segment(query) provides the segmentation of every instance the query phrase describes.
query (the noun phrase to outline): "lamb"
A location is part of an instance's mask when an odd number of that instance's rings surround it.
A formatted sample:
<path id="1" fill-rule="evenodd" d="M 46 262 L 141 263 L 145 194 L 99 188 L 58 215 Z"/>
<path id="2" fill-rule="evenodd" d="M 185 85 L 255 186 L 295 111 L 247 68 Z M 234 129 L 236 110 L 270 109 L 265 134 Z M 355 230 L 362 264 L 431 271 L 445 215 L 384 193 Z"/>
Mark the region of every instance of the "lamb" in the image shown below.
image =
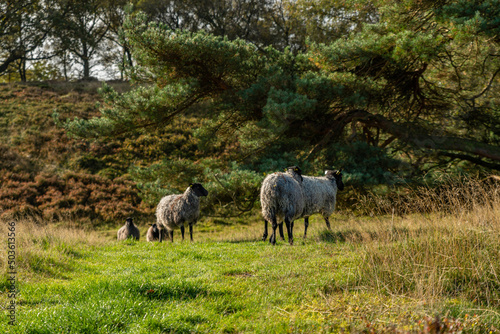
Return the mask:
<path id="1" fill-rule="evenodd" d="M 117 233 L 117 240 L 122 241 L 120 240 L 125 240 L 128 238 L 132 238 L 136 240 L 139 240 L 140 236 L 140 232 L 138 228 L 134 225 L 133 220 L 132 218 L 128 217 L 126 221 L 125 225 L 120 228 Z"/>
<path id="2" fill-rule="evenodd" d="M 328 229 L 331 230 L 329 218 L 335 209 L 337 190 L 343 191 L 344 187 L 341 170 L 325 170 L 325 176 L 321 177 L 302 176 L 303 178 L 302 186 L 305 202 L 305 207 L 302 216 L 304 219 L 305 228 L 304 233 L 304 239 L 307 235 L 307 230 L 309 223 L 309 216 L 318 213 L 322 215 L 325 220 Z"/>
<path id="3" fill-rule="evenodd" d="M 159 241 L 161 233 L 164 237 L 164 234 L 165 230 L 163 229 L 158 228 L 158 226 L 155 222 L 154 224 L 150 224 L 150 226 L 146 234 L 146 238 L 148 242 L 150 242 Z"/>
<path id="4" fill-rule="evenodd" d="M 189 226 L 190 238 L 193 242 L 193 225 L 196 224 L 200 214 L 200 197 L 208 195 L 208 191 L 199 183 L 193 183 L 195 184 L 190 184 L 183 194 L 166 196 L 161 199 L 156 209 L 157 225 L 160 229 L 166 229 L 170 239 L 173 243 L 173 230 L 179 228 L 181 229 L 182 240 L 184 240 L 185 223 Z M 159 235 L 159 241 L 162 242 L 162 232 Z"/>
<path id="5" fill-rule="evenodd" d="M 276 229 L 279 222 L 285 221 L 290 245 L 293 245 L 293 221 L 301 216 L 305 205 L 301 183 L 302 183 L 301 171 L 299 167 L 295 166 L 287 167 L 287 172 L 283 173 L 279 172 L 268 175 L 264 180 L 261 187 L 260 197 L 262 209 L 262 214 L 265 221 L 265 228 L 263 238 L 264 242 L 268 234 L 267 226 L 270 221 L 274 230 L 268 242 L 274 245 L 276 244 Z M 282 235 L 282 226 L 280 232 Z"/>

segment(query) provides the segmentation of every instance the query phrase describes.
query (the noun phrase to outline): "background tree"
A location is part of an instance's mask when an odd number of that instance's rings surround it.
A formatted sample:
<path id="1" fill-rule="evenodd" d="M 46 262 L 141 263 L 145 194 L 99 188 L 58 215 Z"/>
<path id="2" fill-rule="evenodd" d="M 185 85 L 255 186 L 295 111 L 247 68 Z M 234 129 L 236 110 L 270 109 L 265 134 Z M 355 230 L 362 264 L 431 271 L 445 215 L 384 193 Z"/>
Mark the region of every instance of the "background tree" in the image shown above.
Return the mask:
<path id="1" fill-rule="evenodd" d="M 75 120 L 65 125 L 69 131 L 80 136 L 110 137 L 125 134 L 139 136 L 152 131 L 160 131 L 180 115 L 196 115 L 205 121 L 193 134 L 200 148 L 219 157 L 218 164 L 201 164 L 201 170 L 191 175 L 208 180 L 213 169 L 231 170 L 235 161 L 239 169 L 260 173 L 281 168 L 280 164 L 299 163 L 306 172 L 334 165 L 347 165 L 350 184 L 364 185 L 396 182 L 425 175 L 437 168 L 446 171 L 500 169 L 498 90 L 499 61 L 494 18 L 488 15 L 491 2 L 476 2 L 472 5 L 461 1 L 434 2 L 418 1 L 385 1 L 374 5 L 374 10 L 348 28 L 339 29 L 338 39 L 311 41 L 307 50 L 273 47 L 258 47 L 240 39 L 232 40 L 205 32 L 173 30 L 163 24 L 148 24 L 145 15 L 135 15 L 123 26 L 137 63 L 131 75 L 137 83 L 147 83 L 128 93 L 121 95 L 108 88 L 105 92 L 106 102 L 101 109 L 102 117 L 89 120 Z M 358 17 L 361 12 L 356 7 L 338 6 L 344 18 Z M 331 22 L 338 27 L 348 27 L 342 18 Z"/>
<path id="2" fill-rule="evenodd" d="M 82 78 L 86 79 L 90 78 L 92 64 L 92 60 L 98 52 L 105 37 L 109 30 L 109 26 L 105 20 L 106 4 L 106 0 L 94 0 L 85 2 L 71 1 L 60 1 L 61 5 L 68 5 L 68 11 L 57 17 L 57 23 L 58 29 L 54 32 L 53 36 L 57 42 L 56 49 L 62 51 L 68 51 L 82 67 Z"/>
<path id="3" fill-rule="evenodd" d="M 20 80 L 26 81 L 26 61 L 36 61 L 50 58 L 52 55 L 46 52 L 42 47 L 49 35 L 53 31 L 54 25 L 53 17 L 56 11 L 64 10 L 64 8 L 55 8 L 49 11 L 45 10 L 45 6 L 51 7 L 52 1 L 26 0 L 20 0 L 18 1 L 2 1 L 0 4 L 0 76 L 8 72 L 17 71 L 19 75 Z"/>

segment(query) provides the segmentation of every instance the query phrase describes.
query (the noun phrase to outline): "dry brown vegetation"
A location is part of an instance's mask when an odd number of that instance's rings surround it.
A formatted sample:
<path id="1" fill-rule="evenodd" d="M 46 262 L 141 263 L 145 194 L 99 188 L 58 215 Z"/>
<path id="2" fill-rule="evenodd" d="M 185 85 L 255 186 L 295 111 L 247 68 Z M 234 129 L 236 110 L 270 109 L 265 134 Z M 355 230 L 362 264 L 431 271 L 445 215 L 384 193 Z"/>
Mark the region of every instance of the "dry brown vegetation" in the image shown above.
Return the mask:
<path id="1" fill-rule="evenodd" d="M 71 270 L 72 266 L 72 260 L 83 256 L 84 252 L 103 245 L 107 240 L 100 234 L 93 230 L 85 230 L 77 226 L 70 222 L 62 222 L 59 224 L 43 224 L 31 219 L 24 219 L 15 222 L 15 233 L 16 271 L 18 272 L 20 281 L 26 282 L 32 279 L 38 279 L 50 277 L 55 278 L 65 278 L 67 271 Z M 2 274 L 7 273 L 7 236 L 9 232 L 9 221 L 3 221 L 0 225 L 0 235 L 2 235 L 3 241 L 0 245 L 0 265 Z M 5 284 L 3 278 L 1 284 Z"/>

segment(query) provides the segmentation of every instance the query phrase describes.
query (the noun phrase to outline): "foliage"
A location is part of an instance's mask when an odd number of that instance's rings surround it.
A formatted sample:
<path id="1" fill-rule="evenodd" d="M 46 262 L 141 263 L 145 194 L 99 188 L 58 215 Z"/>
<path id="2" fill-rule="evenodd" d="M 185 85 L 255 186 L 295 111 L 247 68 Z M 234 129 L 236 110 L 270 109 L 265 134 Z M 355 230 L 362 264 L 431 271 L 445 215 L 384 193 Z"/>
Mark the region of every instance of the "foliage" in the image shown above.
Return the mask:
<path id="1" fill-rule="evenodd" d="M 459 172 L 485 175 L 500 168 L 498 94 L 498 42 L 495 37 L 496 18 L 488 10 L 495 2 L 466 2 L 457 0 L 442 2 L 416 1 L 350 1 L 328 2 L 315 1 L 182 3 L 177 1 L 163 1 L 157 5 L 165 9 L 164 15 L 154 14 L 156 6 L 149 1 L 140 1 L 128 11 L 119 43 L 131 61 L 123 69 L 124 75 L 132 79 L 132 89 L 122 92 L 104 85 L 98 106 L 87 104 L 83 110 L 72 105 L 78 94 L 62 97 L 42 90 L 57 106 L 56 121 L 63 124 L 70 137 L 45 117 L 51 103 L 44 104 L 45 113 L 28 115 L 10 99 L 5 108 L 3 136 L 10 144 L 2 149 L 8 159 L 7 166 L 23 159 L 22 151 L 34 158 L 19 165 L 20 171 L 65 173 L 70 170 L 113 179 L 130 173 L 151 210 L 158 198 L 168 192 L 180 192 L 192 181 L 212 183 L 213 193 L 225 199 L 217 204 L 210 199 L 206 201 L 210 214 L 239 214 L 233 208 L 252 201 L 260 174 L 273 172 L 293 164 L 300 165 L 306 174 L 317 175 L 326 168 L 344 168 L 347 184 L 366 192 L 380 186 L 422 182 L 425 176 Z M 100 22 L 101 31 L 109 28 L 115 33 L 123 18 L 117 8 L 123 3 L 91 2 L 95 5 L 78 14 Z M 252 181 L 239 192 L 232 185 L 243 179 L 244 174 Z M 218 173 L 227 191 L 216 190 L 220 184 L 211 175 Z M 245 24 L 238 13 L 248 13 Z M 69 43 L 75 37 L 65 31 Z M 36 102 L 26 99 L 23 107 Z M 265 23 L 260 17 L 273 18 Z"/>
<path id="2" fill-rule="evenodd" d="M 459 31 L 446 28 L 453 23 L 439 11 L 446 7 L 413 2 L 383 2 L 375 9 L 369 20 L 359 22 L 349 36 L 322 44 L 312 42 L 307 53 L 269 47 L 261 50 L 244 41 L 198 32 L 175 30 L 168 26 L 148 21 L 143 14 L 130 15 L 124 26 L 124 37 L 129 43 L 137 63 L 130 75 L 142 86 L 122 96 L 109 89 L 105 90 L 106 104 L 100 108 L 101 116 L 88 121 L 78 119 L 65 124 L 68 131 L 79 136 L 110 137 L 126 133 L 135 136 L 160 128 L 182 114 L 205 108 L 204 116 L 207 120 L 195 133 L 202 147 L 221 152 L 231 151 L 225 162 L 237 161 L 254 169 L 270 156 L 269 152 L 286 151 L 305 165 L 316 161 L 328 166 L 339 163 L 331 150 L 343 146 L 365 147 L 364 156 L 372 153 L 387 157 L 374 178 L 368 174 L 370 159 L 358 159 L 360 173 L 352 178 L 370 184 L 391 182 L 398 177 L 404 179 L 463 160 L 485 167 L 497 169 L 500 155 L 498 149 L 496 100 L 493 94 L 496 83 L 496 59 L 487 55 L 498 48 L 493 41 L 484 48 L 476 44 L 478 52 L 472 58 L 464 52 L 473 36 L 487 43 L 487 36 L 475 31 L 468 40 L 459 37 Z M 453 73 L 477 73 L 478 70 L 488 74 L 479 76 L 466 74 L 456 82 Z M 486 86 L 485 91 L 477 95 L 477 87 Z M 474 109 L 470 108 L 471 94 L 474 94 Z M 473 126 L 475 120 L 483 125 Z"/>
<path id="3" fill-rule="evenodd" d="M 187 180 L 194 182 L 201 182 L 208 191 L 210 195 L 201 201 L 201 210 L 203 215 L 228 217 L 232 215 L 245 213 L 252 210 L 258 198 L 263 177 L 254 171 L 242 169 L 235 163 L 227 167 L 220 164 L 216 159 L 206 159 L 194 164 L 188 160 L 165 160 L 147 167 L 131 167 L 130 174 L 137 183 L 141 198 L 152 207 L 156 207 L 160 198 L 169 194 L 184 192 L 188 185 Z"/>
<path id="4" fill-rule="evenodd" d="M 140 216 L 143 212 L 138 208 L 141 201 L 137 194 L 133 183 L 124 179 L 117 178 L 112 181 L 101 177 L 87 174 L 67 173 L 61 176 L 50 175 L 42 173 L 33 178 L 28 174 L 18 174 L 6 172 L 1 172 L 0 177 L 1 186 L 0 197 L 2 204 L 2 210 L 1 215 L 2 219 L 17 219 L 29 217 L 39 218 L 48 221 L 57 221 L 70 219 L 75 220 L 88 220 L 100 222 L 122 220 L 129 216 Z"/>
<path id="5" fill-rule="evenodd" d="M 19 70 L 22 81 L 26 81 L 26 75 L 24 71 L 27 60 L 37 60 L 38 57 L 46 57 L 41 47 L 47 38 L 48 34 L 53 28 L 52 16 L 55 10 L 42 10 L 44 5 L 51 7 L 53 1 L 24 0 L 1 2 L 0 8 L 0 77 L 17 67 Z"/>
<path id="6" fill-rule="evenodd" d="M 96 89 L 92 92 L 89 85 L 79 91 L 83 86 L 65 84 L 63 88 L 57 85 L 0 85 L 0 93 L 4 102 L 0 108 L 0 137 L 4 143 L 0 147 L 0 182 L 2 186 L 0 190 L 0 213 L 3 219 L 19 218 L 33 216 L 40 220 L 49 221 L 58 221 L 71 218 L 83 222 L 90 222 L 97 225 L 107 221 L 121 220 L 131 215 L 140 218 L 152 212 L 141 206 L 142 200 L 138 197 L 135 183 L 124 175 L 129 165 L 124 166 L 117 154 L 121 146 L 115 141 L 99 144 L 68 138 L 63 130 L 56 127 L 51 116 L 54 107 L 58 108 L 61 115 L 76 114 L 88 116 L 95 113 L 93 102 L 97 96 Z"/>

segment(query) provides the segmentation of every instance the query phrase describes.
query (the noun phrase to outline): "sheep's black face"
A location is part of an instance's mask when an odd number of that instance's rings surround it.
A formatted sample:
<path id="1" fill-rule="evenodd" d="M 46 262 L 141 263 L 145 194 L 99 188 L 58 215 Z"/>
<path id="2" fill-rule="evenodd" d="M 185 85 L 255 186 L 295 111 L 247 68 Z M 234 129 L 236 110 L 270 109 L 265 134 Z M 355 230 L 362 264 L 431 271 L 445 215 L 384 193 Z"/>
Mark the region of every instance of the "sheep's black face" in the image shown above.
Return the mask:
<path id="1" fill-rule="evenodd" d="M 154 224 L 150 225 L 152 226 L 152 231 L 154 235 L 157 235 L 159 232 L 157 225 L 158 224 Z"/>
<path id="2" fill-rule="evenodd" d="M 206 196 L 208 195 L 208 192 L 201 184 L 197 183 L 193 183 L 195 184 L 191 184 L 190 186 L 193 190 L 195 194 L 199 197 Z"/>
<path id="3" fill-rule="evenodd" d="M 340 170 L 336 170 L 332 171 L 333 170 L 327 170 L 325 173 L 326 176 L 330 178 L 334 178 L 335 179 L 338 190 L 342 191 L 344 189 L 344 185 L 342 179 L 342 174 Z"/>
<path id="4" fill-rule="evenodd" d="M 133 219 L 129 217 L 126 219 L 126 225 L 131 226 L 133 223 Z"/>
<path id="5" fill-rule="evenodd" d="M 294 172 L 300 175 L 302 174 L 302 169 L 301 171 L 300 167 L 296 166 L 291 166 L 287 168 L 288 171 L 293 172 Z"/>
<path id="6" fill-rule="evenodd" d="M 302 172 L 300 168 L 301 167 L 295 166 L 291 166 L 286 169 L 290 174 L 294 174 L 295 173 L 299 175 L 300 176 L 300 180 L 303 181 L 302 174 L 301 176 Z"/>
<path id="7" fill-rule="evenodd" d="M 339 171 L 338 175 L 335 176 L 336 181 L 338 189 L 341 191 L 344 190 L 344 185 L 342 179 L 342 173 Z"/>

